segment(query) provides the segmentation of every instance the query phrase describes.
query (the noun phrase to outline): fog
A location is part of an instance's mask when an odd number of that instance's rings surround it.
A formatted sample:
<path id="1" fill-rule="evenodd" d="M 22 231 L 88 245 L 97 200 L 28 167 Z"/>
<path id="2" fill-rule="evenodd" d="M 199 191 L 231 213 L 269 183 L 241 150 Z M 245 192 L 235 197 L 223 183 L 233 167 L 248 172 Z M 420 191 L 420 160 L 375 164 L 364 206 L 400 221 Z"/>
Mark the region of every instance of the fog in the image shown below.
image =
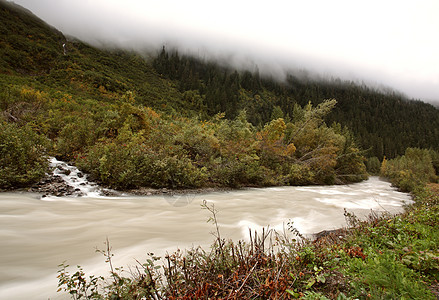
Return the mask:
<path id="1" fill-rule="evenodd" d="M 393 0 L 383 1 L 374 0 L 366 1 L 336 0 L 286 1 L 275 0 L 269 1 L 207 1 L 189 0 L 185 1 L 93 0 L 15 0 L 14 2 L 28 8 L 35 14 L 67 35 L 71 35 L 94 45 L 114 46 L 137 50 L 158 49 L 163 45 L 178 48 L 180 52 L 189 53 L 205 58 L 226 60 L 237 67 L 251 68 L 257 65 L 261 72 L 279 76 L 289 69 L 305 69 L 322 76 L 333 76 L 348 80 L 361 81 L 377 86 L 388 86 L 416 99 L 439 104 L 439 17 L 439 0 L 400 1 Z"/>

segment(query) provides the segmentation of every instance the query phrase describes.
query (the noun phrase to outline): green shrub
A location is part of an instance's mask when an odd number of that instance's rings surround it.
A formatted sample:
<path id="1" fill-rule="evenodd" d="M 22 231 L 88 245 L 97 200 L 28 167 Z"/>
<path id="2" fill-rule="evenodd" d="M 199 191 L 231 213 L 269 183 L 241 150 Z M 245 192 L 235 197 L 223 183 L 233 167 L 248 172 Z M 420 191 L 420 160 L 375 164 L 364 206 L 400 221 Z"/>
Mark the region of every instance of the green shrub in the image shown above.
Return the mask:
<path id="1" fill-rule="evenodd" d="M 46 156 L 46 152 L 47 140 L 33 132 L 29 127 L 25 127 L 21 128 L 14 124 L 7 123 L 0 120 L 0 188 L 16 188 L 26 186 L 34 183 L 40 180 L 45 174 L 48 168 L 48 162 Z"/>
<path id="2" fill-rule="evenodd" d="M 89 148 L 87 152 L 78 156 L 77 162 L 79 167 L 85 171 L 91 173 L 94 179 L 98 180 L 107 185 L 117 188 L 134 188 L 143 186 L 159 188 L 159 187 L 180 188 L 193 188 L 201 186 L 207 179 L 206 168 L 195 166 L 189 157 L 179 148 L 171 149 L 172 145 L 166 144 L 160 144 L 158 139 L 150 139 L 148 134 L 143 131 L 135 133 L 131 130 L 129 124 L 125 124 L 119 131 L 117 138 L 113 139 L 104 139 L 100 142 Z"/>
<path id="3" fill-rule="evenodd" d="M 267 184 L 269 179 L 266 175 L 274 175 L 270 170 L 260 164 L 257 156 L 243 155 L 230 156 L 224 156 L 217 159 L 211 164 L 211 178 L 213 182 L 220 185 L 232 187 L 237 187 L 242 186 Z"/>
<path id="4" fill-rule="evenodd" d="M 376 157 L 371 157 L 367 159 L 366 164 L 367 172 L 372 175 L 378 175 L 380 172 L 380 166 L 381 164 L 378 158 Z"/>
<path id="5" fill-rule="evenodd" d="M 97 138 L 95 124 L 93 120 L 89 117 L 85 116 L 76 116 L 73 122 L 66 124 L 59 133 L 55 147 L 56 153 L 64 158 L 69 160 L 73 159 L 74 155 L 81 151 L 85 148 L 94 144 Z"/>
<path id="6" fill-rule="evenodd" d="M 312 171 L 309 166 L 305 165 L 296 164 L 292 164 L 288 176 L 288 180 L 290 185 L 303 185 L 308 184 L 308 183 L 313 181 L 314 175 Z"/>
<path id="7" fill-rule="evenodd" d="M 405 155 L 396 158 L 392 160 L 383 160 L 380 173 L 381 175 L 390 179 L 392 183 L 398 187 L 403 191 L 408 192 L 414 191 L 418 187 L 430 182 L 435 182 L 439 179 L 436 174 L 431 155 L 429 150 L 416 148 L 407 148 Z"/>

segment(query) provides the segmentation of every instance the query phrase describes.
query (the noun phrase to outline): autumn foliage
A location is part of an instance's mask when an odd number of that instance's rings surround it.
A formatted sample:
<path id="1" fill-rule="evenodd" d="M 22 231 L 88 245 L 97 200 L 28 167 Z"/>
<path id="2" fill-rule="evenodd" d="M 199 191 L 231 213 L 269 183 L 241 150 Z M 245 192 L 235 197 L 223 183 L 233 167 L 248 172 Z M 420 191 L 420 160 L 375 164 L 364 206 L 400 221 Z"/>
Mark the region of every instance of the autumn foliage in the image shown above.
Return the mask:
<path id="1" fill-rule="evenodd" d="M 120 189 L 143 187 L 195 188 L 209 186 L 253 186 L 299 184 L 343 183 L 365 179 L 365 169 L 362 155 L 349 136 L 349 132 L 326 126 L 323 120 L 324 115 L 336 104 L 332 99 L 316 107 L 308 106 L 305 110 L 303 119 L 287 122 L 282 118 L 272 120 L 259 131 L 247 121 L 244 110 L 233 120 L 225 119 L 222 113 L 208 120 L 200 120 L 196 118 L 172 117 L 162 115 L 149 108 L 138 106 L 125 102 L 108 107 L 103 119 L 91 118 L 86 122 L 82 121 L 77 126 L 83 126 L 89 122 L 90 132 L 99 129 L 95 134 L 93 142 L 81 142 L 67 147 L 63 144 L 67 142 L 75 143 L 78 130 L 61 131 L 56 147 L 60 156 L 75 159 L 78 166 L 104 184 Z M 110 128 L 101 128 L 105 124 L 112 124 Z M 111 115 L 111 121 L 105 117 Z"/>

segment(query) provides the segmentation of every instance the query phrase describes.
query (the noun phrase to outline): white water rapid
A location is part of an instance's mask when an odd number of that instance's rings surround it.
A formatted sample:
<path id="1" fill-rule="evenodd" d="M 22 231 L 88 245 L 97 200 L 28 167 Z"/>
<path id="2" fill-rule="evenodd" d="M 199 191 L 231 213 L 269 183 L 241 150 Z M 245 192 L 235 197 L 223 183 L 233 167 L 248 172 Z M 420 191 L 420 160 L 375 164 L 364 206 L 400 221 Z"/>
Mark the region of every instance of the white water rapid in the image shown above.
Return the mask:
<path id="1" fill-rule="evenodd" d="M 366 216 L 371 210 L 395 213 L 402 211 L 402 204 L 411 200 L 407 194 L 396 192 L 388 183 L 373 177 L 369 180 L 361 183 L 342 186 L 281 187 L 171 196 L 131 196 L 109 197 L 100 196 L 96 186 L 82 181 L 74 169 L 61 175 L 78 189 L 83 196 L 56 197 L 52 196 L 42 198 L 40 194 L 16 192 L 0 194 L 0 299 L 69 299 L 68 295 L 57 293 L 57 266 L 65 261 L 72 266 L 81 265 L 87 274 L 108 275 L 109 270 L 104 258 L 95 252 L 96 248 L 103 249 L 107 236 L 115 255 L 113 265 L 120 266 L 136 265 L 135 259 L 142 262 L 146 260 L 146 253 L 153 252 L 159 255 L 181 249 L 200 245 L 207 249 L 214 239 L 210 232 L 214 231 L 213 225 L 206 222 L 211 215 L 199 205 L 205 200 L 215 206 L 222 236 L 236 240 L 248 238 L 248 228 L 259 229 L 267 225 L 280 231 L 288 221 L 292 221 L 301 233 L 310 234 L 325 230 L 335 229 L 345 225 L 343 208 L 360 216 Z M 70 272 L 77 271 L 73 267 Z"/>
<path id="2" fill-rule="evenodd" d="M 100 191 L 103 190 L 95 183 L 87 180 L 87 176 L 81 172 L 74 166 L 70 165 L 65 162 L 56 159 L 53 156 L 50 160 L 50 167 L 53 168 L 53 175 L 61 177 L 64 182 L 69 186 L 73 188 L 74 191 L 73 196 L 79 196 L 96 197 L 101 195 Z"/>

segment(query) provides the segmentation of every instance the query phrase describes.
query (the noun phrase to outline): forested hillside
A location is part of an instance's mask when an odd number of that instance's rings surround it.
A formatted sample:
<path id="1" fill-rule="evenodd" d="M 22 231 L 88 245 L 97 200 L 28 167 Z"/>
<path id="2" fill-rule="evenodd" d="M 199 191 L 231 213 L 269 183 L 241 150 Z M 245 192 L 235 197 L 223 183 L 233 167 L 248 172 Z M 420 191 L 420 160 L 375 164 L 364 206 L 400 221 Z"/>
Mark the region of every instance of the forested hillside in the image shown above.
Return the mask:
<path id="1" fill-rule="evenodd" d="M 438 110 L 427 104 L 404 100 L 395 94 L 383 94 L 367 88 L 337 81 L 320 83 L 316 81 L 300 79 L 291 75 L 282 83 L 263 77 L 256 72 L 240 71 L 211 62 L 167 52 L 164 48 L 152 58 L 119 49 L 107 50 L 97 49 L 72 38 L 68 38 L 27 11 L 9 2 L 0 1 L 0 123 L 4 129 L 0 135 L 1 157 L 0 187 L 9 188 L 31 184 L 43 176 L 48 166 L 43 158 L 50 154 L 72 162 L 102 183 L 116 188 L 157 187 L 181 188 L 185 187 L 339 183 L 357 181 L 365 178 L 364 156 L 392 157 L 410 146 L 438 148 Z"/>
<path id="2" fill-rule="evenodd" d="M 226 112 L 226 117 L 233 118 L 240 109 L 245 109 L 252 124 L 259 126 L 276 116 L 284 116 L 294 119 L 296 104 L 303 106 L 310 102 L 316 105 L 329 98 L 337 99 L 338 105 L 326 118 L 327 123 L 337 122 L 351 129 L 363 148 L 369 150 L 366 155 L 379 157 L 380 161 L 384 156 L 391 157 L 404 154 L 406 147 L 439 148 L 439 110 L 433 106 L 420 101 L 409 100 L 397 91 L 382 91 L 352 82 L 335 79 L 317 80 L 303 72 L 287 75 L 285 81 L 281 82 L 263 76 L 256 72 L 243 71 L 239 72 L 229 67 L 186 56 L 180 56 L 176 50 L 168 53 L 164 47 L 154 63 L 157 71 L 176 82 L 181 92 L 190 91 L 202 97 L 208 113 Z"/>

